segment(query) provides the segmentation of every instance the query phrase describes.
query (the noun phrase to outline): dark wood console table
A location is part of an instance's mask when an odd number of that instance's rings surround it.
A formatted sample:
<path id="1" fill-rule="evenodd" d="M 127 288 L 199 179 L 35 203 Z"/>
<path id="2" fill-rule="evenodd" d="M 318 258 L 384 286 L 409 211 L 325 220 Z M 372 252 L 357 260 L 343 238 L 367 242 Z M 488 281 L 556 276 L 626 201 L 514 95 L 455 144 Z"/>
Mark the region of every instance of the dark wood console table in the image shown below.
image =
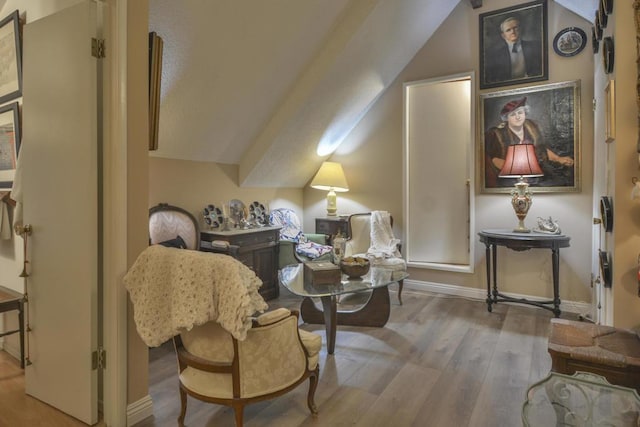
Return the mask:
<path id="1" fill-rule="evenodd" d="M 230 254 L 252 269 L 264 284 L 259 288 L 259 292 L 266 301 L 279 297 L 278 268 L 279 246 L 279 227 L 267 227 L 248 229 L 234 229 L 230 231 L 212 231 L 206 230 L 201 232 L 200 250 L 210 252 L 221 252 L 221 250 L 213 247 L 211 241 L 225 241 L 236 248 Z"/>
<path id="2" fill-rule="evenodd" d="M 492 305 L 500 301 L 528 304 L 544 308 L 553 312 L 556 318 L 561 315 L 559 291 L 559 248 L 569 247 L 570 236 L 531 232 L 527 233 L 518 233 L 506 230 L 484 230 L 478 234 L 481 242 L 486 245 L 487 295 L 488 312 L 492 312 Z M 497 246 L 503 246 L 516 251 L 523 251 L 535 248 L 551 249 L 552 255 L 553 283 L 553 300 L 543 301 L 535 301 L 522 298 L 513 298 L 500 293 L 498 289 L 496 276 L 497 268 Z M 493 290 L 490 288 L 493 283 Z"/>

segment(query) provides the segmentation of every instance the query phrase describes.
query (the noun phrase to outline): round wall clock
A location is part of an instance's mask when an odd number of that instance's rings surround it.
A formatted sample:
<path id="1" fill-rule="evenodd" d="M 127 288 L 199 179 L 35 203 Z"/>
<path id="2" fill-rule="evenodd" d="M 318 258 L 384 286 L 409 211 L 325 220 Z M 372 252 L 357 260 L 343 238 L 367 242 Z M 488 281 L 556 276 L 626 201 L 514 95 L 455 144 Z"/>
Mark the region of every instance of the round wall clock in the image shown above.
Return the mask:
<path id="1" fill-rule="evenodd" d="M 601 222 L 606 232 L 611 232 L 613 228 L 613 211 L 612 198 L 608 196 L 602 196 L 600 200 L 600 204 Z"/>
<path id="2" fill-rule="evenodd" d="M 554 37 L 553 44 L 554 51 L 559 55 L 565 57 L 570 57 L 576 55 L 582 51 L 586 45 L 587 39 L 586 33 L 582 29 L 575 27 L 569 27 L 562 30 Z"/>
<path id="3" fill-rule="evenodd" d="M 606 74 L 610 74 L 613 70 L 614 66 L 614 61 L 615 57 L 613 37 L 605 37 L 603 40 L 603 52 L 602 50 L 604 70 Z"/>

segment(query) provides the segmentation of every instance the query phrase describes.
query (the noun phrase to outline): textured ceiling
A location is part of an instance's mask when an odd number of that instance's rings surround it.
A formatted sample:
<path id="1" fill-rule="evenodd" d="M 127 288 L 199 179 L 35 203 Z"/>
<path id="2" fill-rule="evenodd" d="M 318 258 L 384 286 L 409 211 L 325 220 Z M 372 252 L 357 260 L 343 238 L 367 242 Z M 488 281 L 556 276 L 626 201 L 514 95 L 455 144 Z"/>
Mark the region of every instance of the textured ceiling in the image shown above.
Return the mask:
<path id="1" fill-rule="evenodd" d="M 164 44 L 159 139 L 159 148 L 152 156 L 239 165 L 238 185 L 256 187 L 302 187 L 308 182 L 320 165 L 335 149 L 456 6 L 461 0 L 234 0 L 149 0 L 149 29 L 163 38 Z M 598 0 L 555 0 L 560 4 L 591 21 Z"/>

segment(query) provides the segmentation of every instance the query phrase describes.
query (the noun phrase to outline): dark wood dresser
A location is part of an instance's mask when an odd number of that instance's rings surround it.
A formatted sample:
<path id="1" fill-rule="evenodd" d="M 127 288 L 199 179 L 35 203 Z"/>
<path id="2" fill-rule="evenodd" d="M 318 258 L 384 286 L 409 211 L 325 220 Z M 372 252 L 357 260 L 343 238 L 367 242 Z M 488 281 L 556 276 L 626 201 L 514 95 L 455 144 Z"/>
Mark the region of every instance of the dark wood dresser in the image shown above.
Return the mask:
<path id="1" fill-rule="evenodd" d="M 201 231 L 201 240 L 200 250 L 210 252 L 221 252 L 210 244 L 214 241 L 225 241 L 232 245 L 237 247 L 237 251 L 231 251 L 234 256 L 254 271 L 258 277 L 262 280 L 263 284 L 259 291 L 265 300 L 270 300 L 279 296 L 278 274 L 279 234 L 280 227 L 264 227 L 244 230 L 221 231 L 211 230 Z"/>
<path id="2" fill-rule="evenodd" d="M 348 238 L 350 237 L 350 231 L 348 217 L 335 216 L 333 217 L 315 218 L 315 233 L 321 234 L 325 234 L 330 236 L 330 241 L 332 242 L 334 236 L 339 232 L 341 233 L 343 237 Z"/>

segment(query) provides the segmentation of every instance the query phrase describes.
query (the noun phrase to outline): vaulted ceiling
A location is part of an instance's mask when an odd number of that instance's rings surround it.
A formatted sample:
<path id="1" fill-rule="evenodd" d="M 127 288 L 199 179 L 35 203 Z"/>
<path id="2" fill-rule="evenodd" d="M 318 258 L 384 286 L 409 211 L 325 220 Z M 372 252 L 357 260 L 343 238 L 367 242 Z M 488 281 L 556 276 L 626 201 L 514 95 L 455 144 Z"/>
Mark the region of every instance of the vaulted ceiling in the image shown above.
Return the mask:
<path id="1" fill-rule="evenodd" d="M 159 147 L 153 156 L 239 165 L 239 186 L 302 187 L 308 182 L 323 161 L 335 150 L 377 99 L 460 2 L 470 8 L 483 2 L 476 0 L 233 0 L 149 0 L 149 28 L 163 38 L 164 44 L 159 139 Z M 591 22 L 599 0 L 554 0 Z"/>

